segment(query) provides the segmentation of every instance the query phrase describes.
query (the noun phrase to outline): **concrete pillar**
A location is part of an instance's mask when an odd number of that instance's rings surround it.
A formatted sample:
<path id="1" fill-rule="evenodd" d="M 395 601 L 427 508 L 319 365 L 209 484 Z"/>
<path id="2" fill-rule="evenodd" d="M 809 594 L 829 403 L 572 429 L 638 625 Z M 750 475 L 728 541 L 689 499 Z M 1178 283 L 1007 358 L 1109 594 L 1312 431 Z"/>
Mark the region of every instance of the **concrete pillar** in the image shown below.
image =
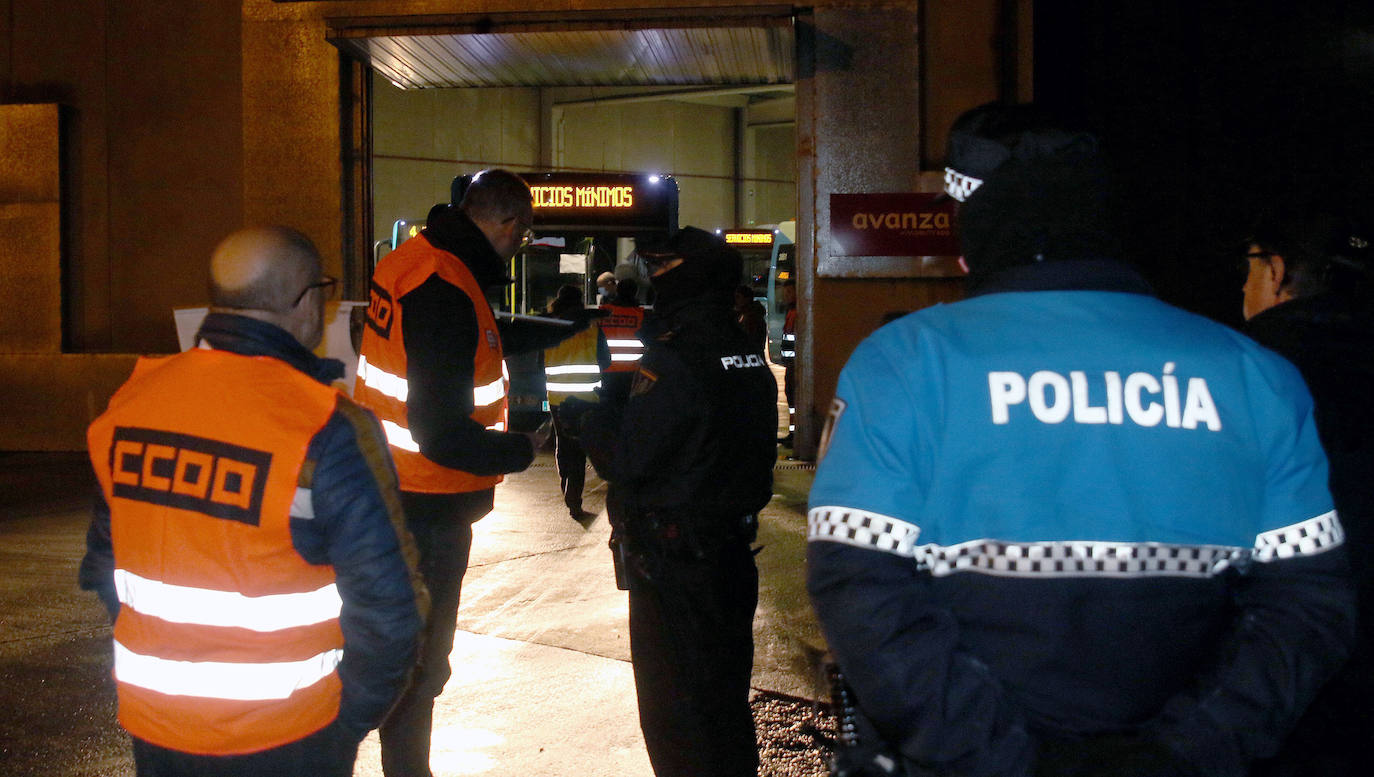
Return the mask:
<path id="1" fill-rule="evenodd" d="M 869 330 L 854 327 L 857 312 L 869 309 L 897 283 L 891 279 L 825 278 L 817 271 L 831 255 L 829 196 L 833 193 L 917 191 L 920 168 L 920 92 L 918 10 L 916 3 L 838 3 L 817 8 L 798 23 L 799 78 L 797 89 L 800 218 L 798 228 L 800 371 L 797 402 L 797 454 L 805 459 L 813 456 L 840 369 L 857 341 Z"/>

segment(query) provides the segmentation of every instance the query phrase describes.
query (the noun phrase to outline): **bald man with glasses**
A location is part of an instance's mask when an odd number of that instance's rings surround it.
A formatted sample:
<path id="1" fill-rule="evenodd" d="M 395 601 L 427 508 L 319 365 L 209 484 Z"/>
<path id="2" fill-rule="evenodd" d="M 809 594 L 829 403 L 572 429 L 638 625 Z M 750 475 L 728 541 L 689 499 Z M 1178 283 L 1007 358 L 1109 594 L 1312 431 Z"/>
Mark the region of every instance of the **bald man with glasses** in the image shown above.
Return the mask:
<path id="1" fill-rule="evenodd" d="M 210 261 L 211 310 L 197 333 L 197 348 L 170 357 L 144 358 L 87 433 L 91 460 L 100 484 L 79 583 L 100 596 L 114 621 L 114 667 L 121 725 L 131 734 L 138 775 L 351 775 L 358 744 L 380 722 L 404 686 L 418 642 L 427 595 L 416 571 L 414 545 L 404 525 L 394 471 L 376 418 L 332 386 L 344 365 L 312 354 L 323 335 L 324 302 L 337 281 L 321 273 L 319 254 L 305 236 L 284 226 L 238 230 L 219 244 Z"/>

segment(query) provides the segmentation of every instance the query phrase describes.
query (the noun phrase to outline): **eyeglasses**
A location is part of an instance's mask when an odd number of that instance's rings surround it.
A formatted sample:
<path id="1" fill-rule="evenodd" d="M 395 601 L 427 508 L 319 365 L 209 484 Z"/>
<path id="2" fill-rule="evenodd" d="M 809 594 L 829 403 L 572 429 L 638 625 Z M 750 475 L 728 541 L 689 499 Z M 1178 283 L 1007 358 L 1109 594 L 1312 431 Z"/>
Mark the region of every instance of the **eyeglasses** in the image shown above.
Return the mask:
<path id="1" fill-rule="evenodd" d="M 292 304 L 293 308 L 299 305 L 307 294 L 313 289 L 319 288 L 326 289 L 326 299 L 332 298 L 334 290 L 340 280 L 328 275 L 324 275 L 321 281 L 307 285 L 298 295 Z"/>
<path id="2" fill-rule="evenodd" d="M 535 234 L 532 228 L 532 221 L 528 220 L 523 220 L 519 217 L 510 217 L 505 221 L 514 221 L 516 226 L 517 234 L 521 235 L 521 245 L 529 244 L 534 240 Z"/>

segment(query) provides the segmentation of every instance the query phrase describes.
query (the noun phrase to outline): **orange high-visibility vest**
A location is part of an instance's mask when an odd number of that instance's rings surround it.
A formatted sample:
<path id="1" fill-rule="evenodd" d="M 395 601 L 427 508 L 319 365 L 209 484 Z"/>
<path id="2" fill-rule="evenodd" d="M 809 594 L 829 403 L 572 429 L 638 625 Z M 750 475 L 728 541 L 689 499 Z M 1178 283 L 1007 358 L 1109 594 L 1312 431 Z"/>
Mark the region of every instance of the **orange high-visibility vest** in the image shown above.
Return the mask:
<path id="1" fill-rule="evenodd" d="M 454 493 L 486 490 L 501 482 L 502 476 L 480 476 L 443 466 L 423 456 L 409 429 L 406 401 L 408 390 L 407 354 L 403 336 L 403 309 L 398 301 L 435 274 L 464 292 L 472 302 L 479 331 L 474 355 L 473 420 L 492 430 L 506 430 L 508 379 L 505 373 L 501 342 L 494 315 L 477 281 L 464 263 L 454 255 L 433 246 L 423 234 L 412 237 L 378 263 L 371 282 L 369 311 L 363 335 L 353 398 L 376 414 L 382 423 L 398 473 L 401 490 L 431 493 Z"/>
<path id="2" fill-rule="evenodd" d="M 609 314 L 600 321 L 611 356 L 611 364 L 606 372 L 633 372 L 637 370 L 639 361 L 646 347 L 638 338 L 638 331 L 643 325 L 645 311 L 642 307 L 613 304 L 602 304 L 599 309 Z"/>
<path id="3" fill-rule="evenodd" d="M 289 518 L 312 510 L 310 492 L 300 481 L 308 443 L 328 421 L 342 395 L 279 360 L 198 349 L 174 356 L 140 360 L 132 376 L 87 431 L 91 460 L 110 510 L 116 588 L 121 607 L 114 629 L 114 675 L 118 688 L 119 721 L 132 735 L 165 748 L 198 754 L 229 755 L 260 751 L 304 738 L 336 719 L 342 689 L 336 670 L 345 648 L 338 620 L 341 606 L 332 566 L 308 564 L 293 547 Z"/>

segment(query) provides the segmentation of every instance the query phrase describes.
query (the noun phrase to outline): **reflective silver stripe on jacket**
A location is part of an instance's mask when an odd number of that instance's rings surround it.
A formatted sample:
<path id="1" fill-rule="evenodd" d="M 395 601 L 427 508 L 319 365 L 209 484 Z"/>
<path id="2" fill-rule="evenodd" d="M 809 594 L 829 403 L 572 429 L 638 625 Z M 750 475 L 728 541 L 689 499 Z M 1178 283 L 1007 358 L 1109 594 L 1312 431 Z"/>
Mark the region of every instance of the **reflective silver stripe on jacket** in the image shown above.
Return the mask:
<path id="1" fill-rule="evenodd" d="M 1012 542 L 981 538 L 948 546 L 914 544 L 921 528 L 900 519 L 845 507 L 823 506 L 808 511 L 808 540 L 836 542 L 912 558 L 919 568 L 939 577 L 964 572 L 1019 577 L 1085 576 L 1102 577 L 1173 576 L 1204 578 L 1214 576 L 1241 562 L 1251 560 L 1262 563 L 1323 552 L 1341 544 L 1345 534 L 1334 511 L 1258 535 L 1254 547 L 1136 542 L 1074 541 Z"/>

